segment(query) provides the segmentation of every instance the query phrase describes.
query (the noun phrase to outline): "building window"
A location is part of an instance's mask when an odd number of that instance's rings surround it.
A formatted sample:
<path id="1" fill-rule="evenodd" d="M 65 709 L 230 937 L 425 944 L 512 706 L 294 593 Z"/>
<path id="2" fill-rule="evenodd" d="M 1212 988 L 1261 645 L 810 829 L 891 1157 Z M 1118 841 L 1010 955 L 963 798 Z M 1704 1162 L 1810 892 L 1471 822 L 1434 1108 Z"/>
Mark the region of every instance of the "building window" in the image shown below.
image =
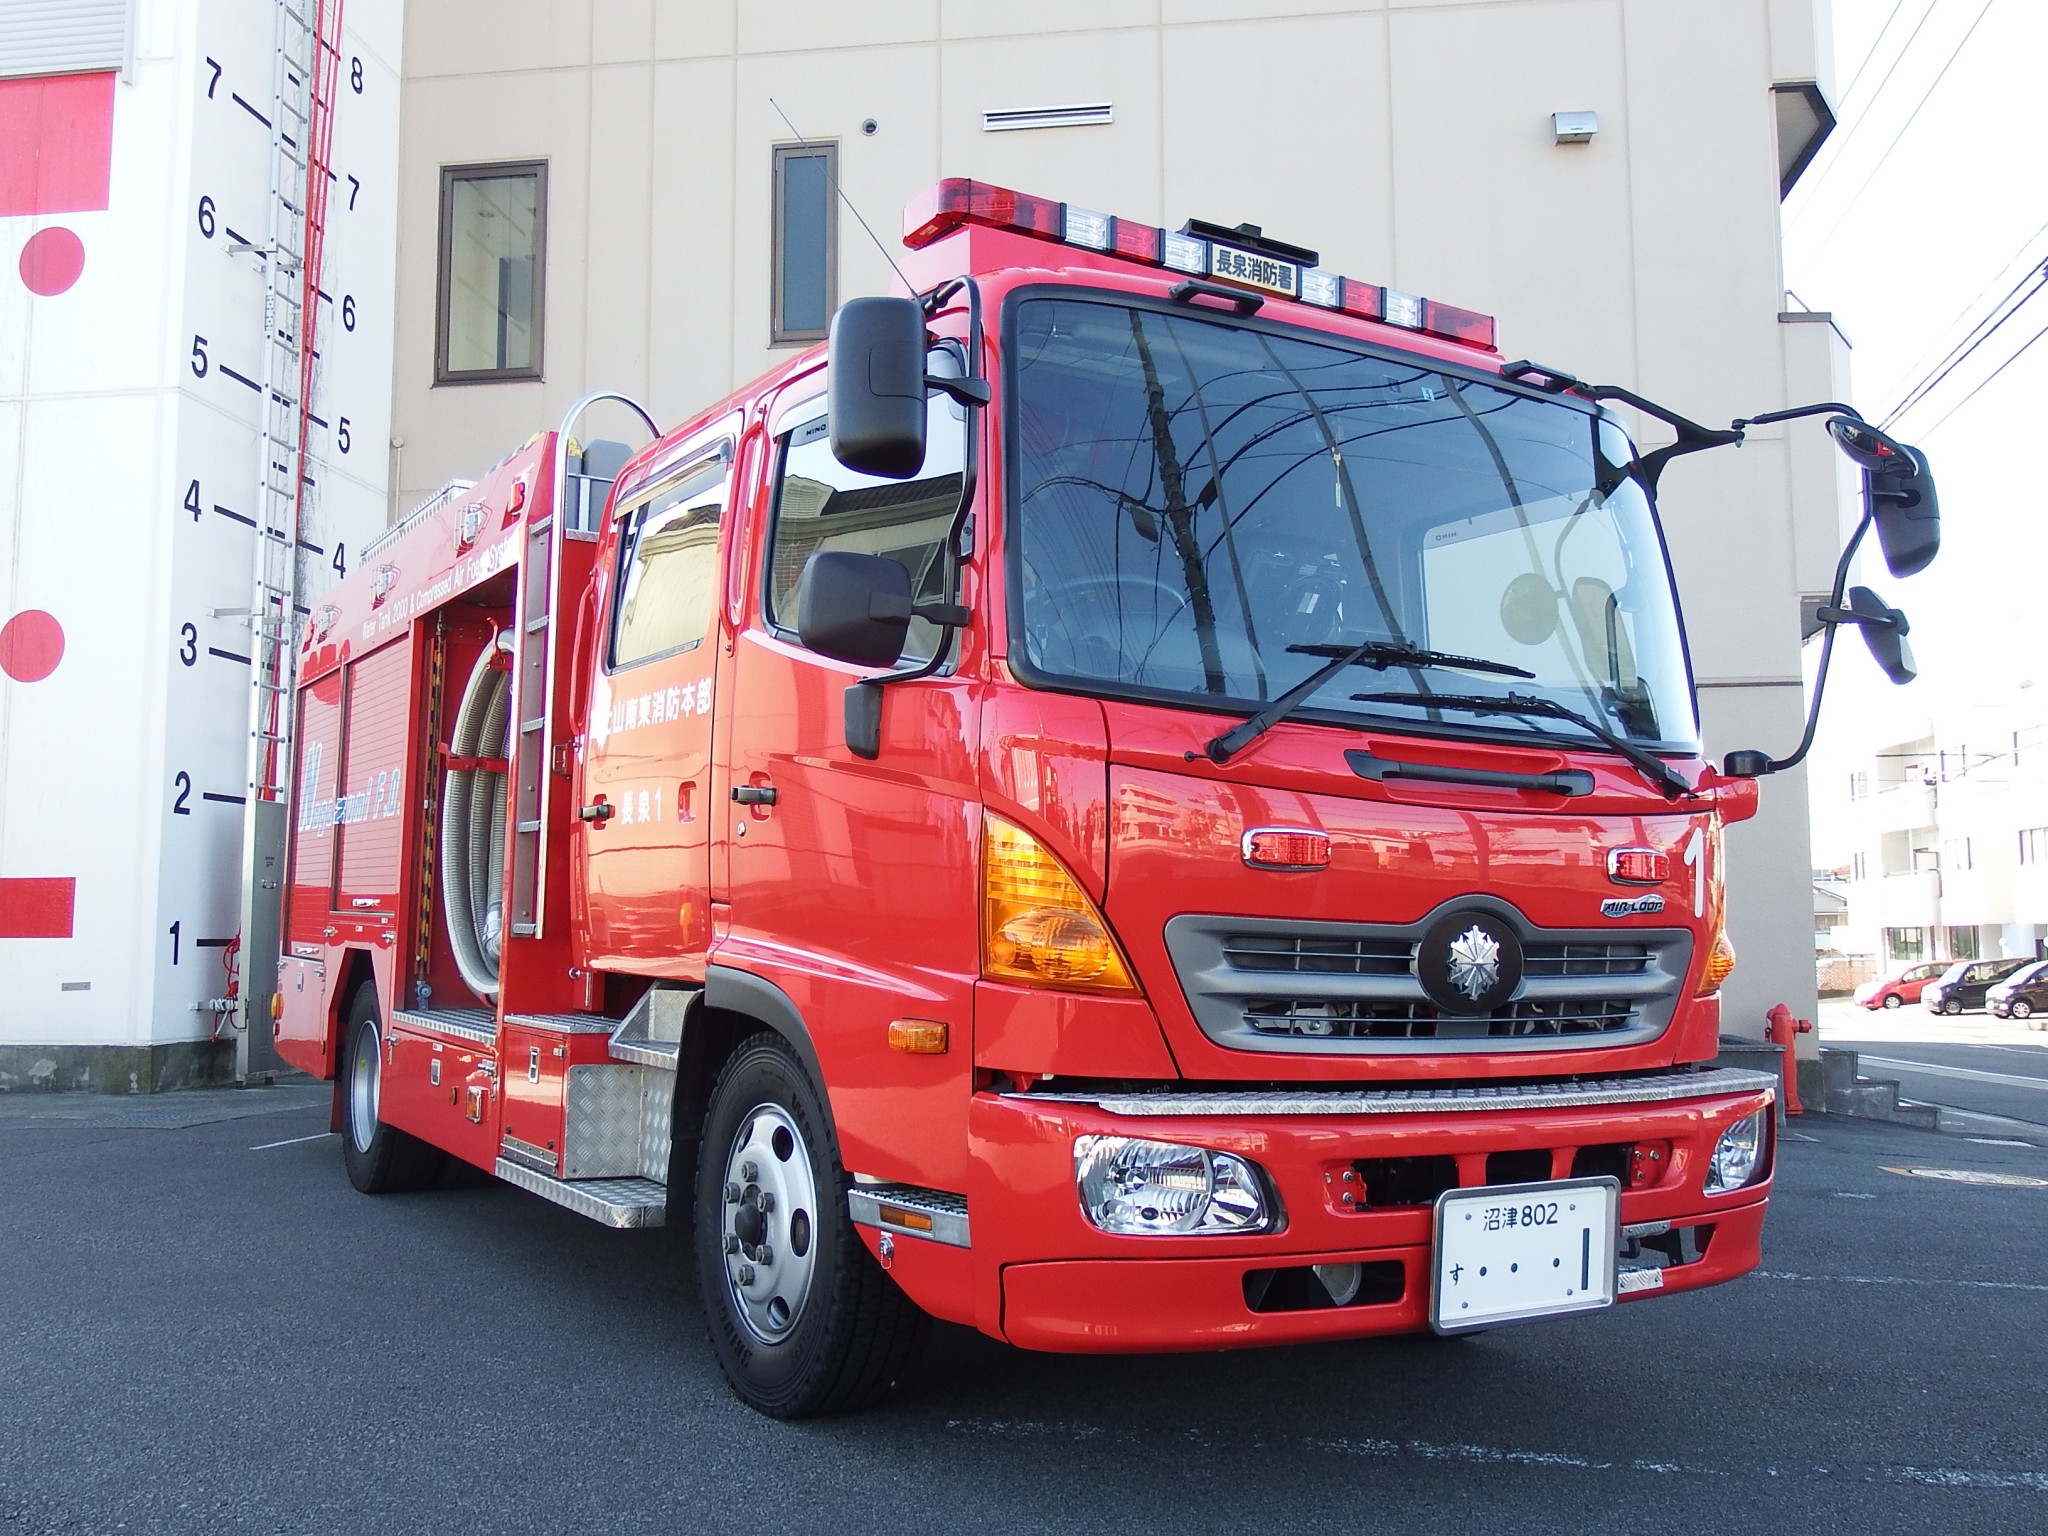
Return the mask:
<path id="1" fill-rule="evenodd" d="M 1971 840 L 1968 836 L 1944 839 L 1942 861 L 1942 869 L 1950 873 L 1970 870 L 1973 866 Z"/>
<path id="2" fill-rule="evenodd" d="M 441 174 L 437 316 L 436 383 L 454 383 L 533 379 L 542 377 L 543 299 L 545 282 L 546 162 L 444 167 Z"/>
<path id="3" fill-rule="evenodd" d="M 774 148 L 773 172 L 771 341 L 775 343 L 807 343 L 825 339 L 836 296 L 836 144 L 814 144 Z"/>
<path id="4" fill-rule="evenodd" d="M 1950 926 L 1945 929 L 1948 957 L 1959 960 L 1972 960 L 1980 958 L 1979 932 L 1974 926 Z"/>
<path id="5" fill-rule="evenodd" d="M 1849 776 L 1849 799 L 1859 800 L 1869 795 L 1869 771 L 1854 771 Z"/>
<path id="6" fill-rule="evenodd" d="M 1852 854 L 1851 865 L 1851 879 L 1855 881 L 1862 881 L 1868 878 L 1866 853 L 1858 851 Z"/>
<path id="7" fill-rule="evenodd" d="M 1887 928 L 1883 930 L 1889 960 L 1896 962 L 1906 962 L 1924 960 L 1927 956 L 1928 929 L 1915 927 L 1911 928 Z"/>
<path id="8" fill-rule="evenodd" d="M 2023 865 L 2048 864 L 2048 827 L 2021 829 L 2018 834 L 2019 842 L 2019 862 Z"/>

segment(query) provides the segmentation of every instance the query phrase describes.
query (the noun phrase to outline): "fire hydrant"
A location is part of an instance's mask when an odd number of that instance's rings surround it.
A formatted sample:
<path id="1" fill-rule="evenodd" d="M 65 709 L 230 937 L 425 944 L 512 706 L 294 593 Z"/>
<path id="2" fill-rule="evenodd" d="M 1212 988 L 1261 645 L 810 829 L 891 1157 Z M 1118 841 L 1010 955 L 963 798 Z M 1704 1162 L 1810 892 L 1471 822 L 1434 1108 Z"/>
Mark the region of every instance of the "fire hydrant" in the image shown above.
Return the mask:
<path id="1" fill-rule="evenodd" d="M 1813 1032 L 1815 1025 L 1808 1019 L 1795 1019 L 1788 1006 L 1780 1003 L 1767 1011 L 1769 1041 L 1782 1047 L 1781 1070 L 1785 1113 L 1789 1116 L 1797 1116 L 1803 1113 L 1796 1086 L 1797 1074 L 1795 1044 L 1796 1034 Z"/>

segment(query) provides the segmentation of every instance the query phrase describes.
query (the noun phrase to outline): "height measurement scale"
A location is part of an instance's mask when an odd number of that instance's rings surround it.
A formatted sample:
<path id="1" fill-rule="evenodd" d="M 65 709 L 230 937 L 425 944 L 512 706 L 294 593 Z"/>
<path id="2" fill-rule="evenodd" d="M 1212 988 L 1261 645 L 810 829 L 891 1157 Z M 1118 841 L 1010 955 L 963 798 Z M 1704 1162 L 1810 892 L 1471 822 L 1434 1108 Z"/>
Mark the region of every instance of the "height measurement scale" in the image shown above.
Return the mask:
<path id="1" fill-rule="evenodd" d="M 188 247 L 178 444 L 168 697 L 156 1011 L 196 1010 L 216 1037 L 236 1032 L 239 1077 L 276 1067 L 268 1033 L 289 803 L 291 663 L 310 596 L 350 568 L 353 552 L 385 525 L 396 205 L 399 4 L 383 0 L 215 0 L 202 6 L 191 78 L 192 176 L 184 235 Z M 236 978 L 237 1006 L 224 1000 Z"/>

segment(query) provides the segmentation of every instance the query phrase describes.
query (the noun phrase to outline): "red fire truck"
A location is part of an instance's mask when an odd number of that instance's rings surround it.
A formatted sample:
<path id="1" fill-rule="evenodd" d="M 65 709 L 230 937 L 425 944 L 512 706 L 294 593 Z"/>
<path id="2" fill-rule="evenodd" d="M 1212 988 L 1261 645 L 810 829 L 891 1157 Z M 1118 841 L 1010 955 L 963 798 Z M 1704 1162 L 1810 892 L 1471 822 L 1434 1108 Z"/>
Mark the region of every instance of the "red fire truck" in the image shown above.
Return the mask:
<path id="1" fill-rule="evenodd" d="M 845 304 L 829 340 L 639 449 L 577 439 L 582 412 L 397 525 L 311 613 L 295 689 L 297 770 L 276 1036 L 291 1063 L 332 1080 L 348 1176 L 367 1193 L 420 1188 L 452 1157 L 617 1228 L 688 1219 L 715 1355 L 743 1399 L 779 1417 L 850 1409 L 898 1378 L 929 1315 L 1048 1351 L 1174 1350 L 1481 1328 L 1719 1283 L 1755 1266 L 1771 1175 L 1773 1078 L 1714 1067 L 1726 975 L 1721 828 L 1754 812 L 1762 752 L 1707 765 L 1653 490 L 1668 458 L 1742 436 L 1496 352 L 1491 318 L 1344 276 L 1251 225 L 1162 228 L 956 179 L 908 210 L 904 296 Z M 1939 535 L 1925 458 L 1828 405 L 1895 574 L 1924 566 Z M 1857 624 L 1886 663 L 1909 674 L 1902 616 L 1845 576 L 1822 622 Z M 1671 444 L 1639 453 L 1607 400 L 1668 424 Z"/>

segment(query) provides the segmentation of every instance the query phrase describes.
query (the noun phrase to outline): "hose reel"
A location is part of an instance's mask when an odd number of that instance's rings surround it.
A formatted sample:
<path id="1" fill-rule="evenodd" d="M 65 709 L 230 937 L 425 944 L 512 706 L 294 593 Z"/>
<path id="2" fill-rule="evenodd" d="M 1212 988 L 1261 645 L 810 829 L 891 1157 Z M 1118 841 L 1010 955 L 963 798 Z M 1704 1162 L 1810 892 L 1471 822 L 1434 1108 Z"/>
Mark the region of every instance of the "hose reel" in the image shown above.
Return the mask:
<path id="1" fill-rule="evenodd" d="M 507 795 L 505 764 L 508 755 L 510 713 L 509 654 L 511 635 L 501 632 L 479 655 L 462 693 L 449 745 L 450 766 L 444 778 L 440 824 L 440 893 L 453 955 L 465 984 L 484 1001 L 496 1002 L 504 916 Z"/>

